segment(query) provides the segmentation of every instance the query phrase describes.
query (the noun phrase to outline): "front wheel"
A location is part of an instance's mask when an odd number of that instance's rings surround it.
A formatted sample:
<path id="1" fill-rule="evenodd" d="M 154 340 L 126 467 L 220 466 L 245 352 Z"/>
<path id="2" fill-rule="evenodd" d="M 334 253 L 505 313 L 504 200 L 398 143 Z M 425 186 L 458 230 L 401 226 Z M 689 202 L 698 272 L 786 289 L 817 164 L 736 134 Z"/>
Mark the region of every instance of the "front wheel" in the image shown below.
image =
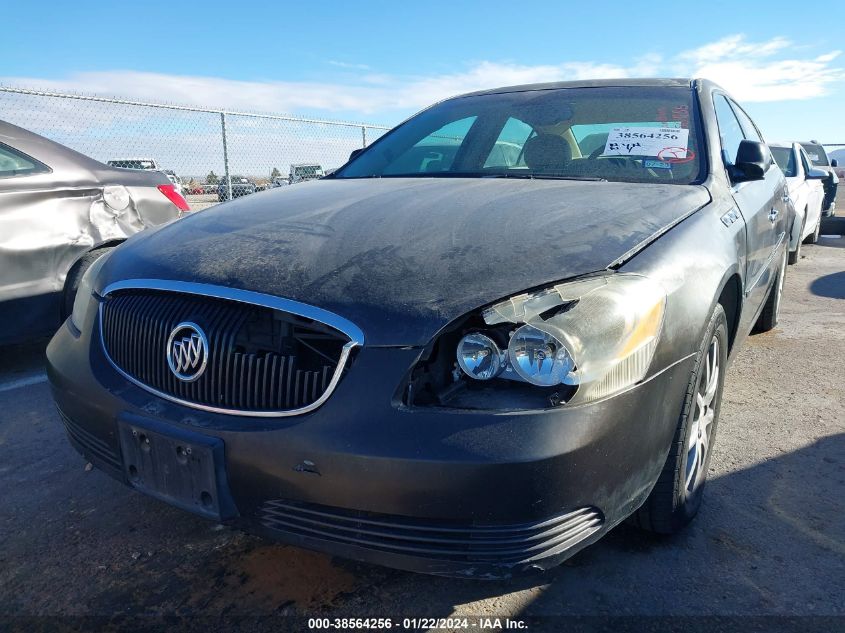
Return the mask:
<path id="1" fill-rule="evenodd" d="M 663 469 L 651 493 L 641 508 L 631 517 L 631 521 L 640 528 L 660 534 L 672 534 L 680 530 L 694 518 L 700 508 L 710 460 L 714 445 L 722 394 L 727 357 L 728 339 L 726 315 L 722 306 L 717 304 L 711 316 L 698 352 L 671 448 Z"/>

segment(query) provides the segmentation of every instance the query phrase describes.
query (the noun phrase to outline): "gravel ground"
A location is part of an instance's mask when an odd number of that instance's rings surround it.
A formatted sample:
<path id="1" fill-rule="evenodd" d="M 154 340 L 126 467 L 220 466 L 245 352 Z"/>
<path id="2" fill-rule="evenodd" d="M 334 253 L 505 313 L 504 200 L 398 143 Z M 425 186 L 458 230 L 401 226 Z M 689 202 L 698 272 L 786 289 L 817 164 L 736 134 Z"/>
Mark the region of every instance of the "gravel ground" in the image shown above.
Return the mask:
<path id="1" fill-rule="evenodd" d="M 186 198 L 190 206 L 192 211 L 200 211 L 220 203 L 217 194 L 204 194 L 202 195 L 187 195 Z"/>
<path id="2" fill-rule="evenodd" d="M 825 221 L 819 245 L 803 247 L 801 261 L 788 269 L 780 326 L 770 333 L 749 338 L 730 369 L 706 498 L 699 517 L 683 534 L 667 539 L 650 537 L 624 525 L 548 574 L 505 582 L 464 581 L 428 577 L 345 561 L 288 546 L 276 545 L 209 522 L 140 495 L 87 466 L 66 441 L 40 366 L 44 343 L 0 350 L 0 619 L 28 629 L 37 621 L 49 628 L 59 620 L 21 620 L 9 616 L 184 616 L 210 630 L 221 624 L 252 631 L 260 624 L 280 631 L 290 620 L 272 619 L 257 623 L 239 617 L 291 615 L 442 617 L 456 615 L 532 618 L 555 615 L 772 616 L 840 616 L 824 623 L 824 630 L 845 629 L 845 355 L 845 216 Z M 796 625 L 803 631 L 811 629 L 812 618 Z"/>

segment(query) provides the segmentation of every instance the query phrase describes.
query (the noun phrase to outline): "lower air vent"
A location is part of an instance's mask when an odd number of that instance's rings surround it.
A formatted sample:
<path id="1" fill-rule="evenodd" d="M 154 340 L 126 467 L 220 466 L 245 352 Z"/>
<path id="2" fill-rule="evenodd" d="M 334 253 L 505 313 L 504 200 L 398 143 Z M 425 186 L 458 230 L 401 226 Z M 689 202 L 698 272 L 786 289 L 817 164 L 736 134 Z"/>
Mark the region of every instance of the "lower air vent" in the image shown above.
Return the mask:
<path id="1" fill-rule="evenodd" d="M 603 516 L 597 508 L 586 507 L 547 520 L 531 523 L 511 525 L 462 525 L 448 522 L 422 521 L 387 515 L 351 511 L 336 508 L 271 499 L 262 505 L 259 518 L 263 526 L 272 530 L 309 538 L 331 541 L 389 552 L 451 561 L 470 562 L 522 563 L 569 548 L 598 530 L 603 525 Z"/>
<path id="2" fill-rule="evenodd" d="M 102 440 L 96 437 L 68 418 L 63 412 L 59 411 L 63 423 L 69 437 L 88 455 L 99 459 L 115 469 L 121 469 L 122 467 L 120 458 L 116 452 L 110 448 L 108 444 Z"/>

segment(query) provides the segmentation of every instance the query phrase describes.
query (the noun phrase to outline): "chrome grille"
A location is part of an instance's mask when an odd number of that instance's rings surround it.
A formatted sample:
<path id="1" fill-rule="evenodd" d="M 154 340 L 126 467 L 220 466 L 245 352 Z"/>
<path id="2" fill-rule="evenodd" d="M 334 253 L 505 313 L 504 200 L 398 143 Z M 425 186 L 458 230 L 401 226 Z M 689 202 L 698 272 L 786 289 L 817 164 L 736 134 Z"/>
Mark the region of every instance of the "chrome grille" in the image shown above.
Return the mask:
<path id="1" fill-rule="evenodd" d="M 150 289 L 135 288 L 108 293 L 102 302 L 100 323 L 104 348 L 112 363 L 128 378 L 159 395 L 190 405 L 227 413 L 276 414 L 297 413 L 319 404 L 333 386 L 336 372 L 341 372 L 348 356 L 349 338 L 332 327 L 308 318 L 264 306 L 217 297 Z M 167 340 L 174 328 L 187 320 L 199 325 L 208 338 L 208 366 L 198 379 L 187 382 L 176 377 L 167 364 Z"/>

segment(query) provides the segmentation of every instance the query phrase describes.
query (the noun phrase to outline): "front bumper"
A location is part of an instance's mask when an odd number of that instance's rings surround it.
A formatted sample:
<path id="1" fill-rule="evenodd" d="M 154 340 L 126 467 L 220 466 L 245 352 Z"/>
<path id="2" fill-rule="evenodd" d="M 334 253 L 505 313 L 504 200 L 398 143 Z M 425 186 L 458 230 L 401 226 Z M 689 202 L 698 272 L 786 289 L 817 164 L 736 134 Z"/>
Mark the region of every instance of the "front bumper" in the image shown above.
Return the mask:
<path id="1" fill-rule="evenodd" d="M 109 364 L 98 342 L 96 326 L 79 336 L 65 323 L 48 346 L 48 376 L 73 445 L 92 463 L 130 486 L 119 431 L 121 425 L 140 424 L 222 441 L 225 498 L 219 519 L 278 540 L 350 558 L 426 573 L 500 577 L 527 570 L 551 568 L 608 531 L 644 502 L 658 476 L 671 443 L 691 366 L 691 358 L 675 364 L 650 380 L 608 400 L 566 409 L 515 413 L 473 412 L 426 408 L 401 409 L 391 402 L 398 381 L 417 358 L 419 349 L 363 348 L 328 402 L 314 412 L 290 418 L 264 419 L 207 413 L 158 398 L 124 379 Z"/>

